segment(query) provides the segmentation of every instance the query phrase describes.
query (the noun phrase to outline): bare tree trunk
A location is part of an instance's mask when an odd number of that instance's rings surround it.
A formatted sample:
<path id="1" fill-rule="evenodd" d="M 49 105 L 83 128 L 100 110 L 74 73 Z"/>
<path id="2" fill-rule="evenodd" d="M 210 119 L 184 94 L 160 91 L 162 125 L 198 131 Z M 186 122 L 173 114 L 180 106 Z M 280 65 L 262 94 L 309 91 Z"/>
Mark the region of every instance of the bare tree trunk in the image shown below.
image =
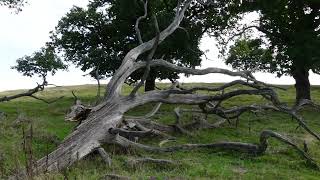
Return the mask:
<path id="1" fill-rule="evenodd" d="M 89 116 L 87 120 L 78 127 L 75 131 L 68 136 L 58 148 L 47 156 L 42 158 L 37 162 L 36 169 L 37 172 L 58 171 L 71 165 L 75 162 L 81 159 L 97 149 L 103 144 L 107 142 L 110 142 L 114 135 L 108 133 L 108 129 L 112 128 L 116 128 L 121 122 L 123 113 L 121 111 L 121 107 L 116 103 L 107 103 L 105 106 L 95 111 L 96 111 L 93 116 Z"/>
<path id="2" fill-rule="evenodd" d="M 310 87 L 309 74 L 308 69 L 300 68 L 295 68 L 292 74 L 296 82 L 295 86 L 296 92 L 296 102 L 298 103 L 300 100 L 305 99 L 311 100 L 311 95 L 310 91 L 311 91 Z"/>
<path id="3" fill-rule="evenodd" d="M 58 170 L 68 167 L 97 149 L 103 144 L 114 142 L 114 135 L 109 133 L 110 128 L 111 129 L 117 128 L 123 120 L 123 114 L 134 107 L 151 102 L 156 102 L 169 95 L 166 91 L 162 93 L 154 92 L 149 92 L 144 96 L 136 96 L 135 93 L 125 97 L 121 96 L 121 90 L 126 79 L 135 71 L 140 68 L 145 68 L 144 63 L 140 63 L 136 62 L 139 55 L 151 50 L 151 52 L 154 51 L 155 44 L 157 44 L 173 33 L 179 26 L 184 16 L 185 11 L 189 6 L 192 0 L 188 0 L 184 3 L 179 5 L 175 16 L 171 24 L 153 39 L 143 43 L 129 51 L 123 60 L 122 64 L 118 70 L 107 85 L 104 102 L 102 102 L 91 110 L 91 113 L 83 123 L 79 125 L 77 129 L 67 137 L 57 149 L 45 157 L 36 162 L 36 170 L 38 173 Z M 220 71 L 214 68 L 213 71 Z M 175 101 L 174 97 L 171 101 Z M 155 99 L 151 97 L 156 96 Z"/>
<path id="4" fill-rule="evenodd" d="M 155 90 L 156 83 L 155 85 L 155 83 L 156 79 L 153 74 L 155 72 L 151 70 L 149 76 L 146 80 L 145 85 L 145 92 Z"/>

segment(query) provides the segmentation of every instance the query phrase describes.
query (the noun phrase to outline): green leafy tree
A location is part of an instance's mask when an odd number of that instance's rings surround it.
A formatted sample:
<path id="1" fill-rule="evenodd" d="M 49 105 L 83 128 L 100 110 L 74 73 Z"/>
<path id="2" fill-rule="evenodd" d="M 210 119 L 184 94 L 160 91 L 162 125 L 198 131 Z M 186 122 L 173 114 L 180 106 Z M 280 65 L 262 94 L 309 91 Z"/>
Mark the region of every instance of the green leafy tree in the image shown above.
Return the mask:
<path id="1" fill-rule="evenodd" d="M 21 11 L 21 8 L 25 5 L 26 1 L 27 0 L 0 0 L 0 6 L 5 6 L 10 8 L 17 9 L 19 11 Z"/>
<path id="2" fill-rule="evenodd" d="M 25 76 L 32 77 L 37 76 L 41 77 L 45 79 L 46 78 L 48 74 L 54 75 L 57 71 L 62 69 L 66 69 L 67 67 L 59 57 L 55 53 L 53 48 L 49 47 L 44 47 L 40 49 L 42 50 L 37 51 L 30 56 L 25 56 L 21 58 L 17 59 L 17 65 L 12 68 L 17 70 L 17 71 L 21 73 Z"/>
<path id="3" fill-rule="evenodd" d="M 53 101 L 49 101 L 35 96 L 36 92 L 43 91 L 45 87 L 49 85 L 46 78 L 48 74 L 52 74 L 53 75 L 55 74 L 57 70 L 66 69 L 67 67 L 61 60 L 59 57 L 57 57 L 55 52 L 53 51 L 54 49 L 49 47 L 45 47 L 29 56 L 25 56 L 17 60 L 17 65 L 13 67 L 11 67 L 24 75 L 24 76 L 33 77 L 38 76 L 42 78 L 42 83 L 38 83 L 36 87 L 32 89 L 27 90 L 27 91 L 9 96 L 0 97 L 0 102 L 8 101 L 22 97 L 31 97 L 44 102 L 49 103 L 56 101 L 57 99 Z"/>
<path id="4" fill-rule="evenodd" d="M 25 56 L 17 60 L 17 66 L 11 67 L 26 76 L 31 77 L 38 76 L 42 78 L 43 82 L 39 84 L 34 88 L 22 93 L 16 94 L 10 96 L 6 96 L 0 97 L 0 102 L 8 101 L 22 97 L 29 96 L 27 97 L 32 97 L 45 102 L 50 104 L 50 102 L 44 99 L 35 96 L 36 93 L 43 90 L 48 84 L 46 77 L 49 74 L 55 75 L 56 71 L 62 69 L 66 69 L 67 67 L 56 54 L 54 51 L 54 48 L 48 46 L 40 49 L 42 50 L 36 52 L 30 56 Z M 21 11 L 21 7 L 27 2 L 24 0 L 0 0 L 0 6 L 6 6 L 10 8 L 16 9 L 17 11 Z"/>
<path id="5" fill-rule="evenodd" d="M 135 29 L 135 24 L 137 19 L 144 14 L 144 6 L 141 1 L 133 0 L 95 0 L 90 2 L 87 8 L 74 7 L 66 16 L 61 19 L 51 37 L 52 41 L 51 44 L 61 51 L 64 59 L 75 64 L 84 71 L 89 71 L 94 78 L 98 69 L 100 77 L 111 77 L 119 66 L 126 53 L 131 49 L 139 44 Z M 186 18 L 179 29 L 165 42 L 158 47 L 154 58 L 161 58 L 172 63 L 182 66 L 189 67 L 194 67 L 200 65 L 202 53 L 199 48 L 199 44 L 202 36 L 205 30 L 203 25 L 195 18 L 191 18 L 193 15 L 189 13 L 190 18 Z M 141 21 L 139 27 L 143 41 L 155 36 L 156 32 L 151 18 L 152 14 L 156 15 L 160 29 L 164 29 L 175 15 L 175 12 L 171 10 L 177 5 L 178 1 L 169 0 L 167 1 L 149 1 L 147 6 L 148 14 L 146 18 Z M 145 90 L 153 90 L 155 87 L 155 79 L 168 79 L 173 80 L 178 78 L 178 73 L 162 68 L 152 68 L 146 82 Z M 139 80 L 144 70 L 140 70 L 129 77 L 128 82 L 135 82 Z M 142 55 L 139 60 L 144 61 L 146 55 Z"/>
<path id="6" fill-rule="evenodd" d="M 226 64 L 231 64 L 234 68 L 275 73 L 279 76 L 286 75 L 290 75 L 295 79 L 296 97 L 297 102 L 302 99 L 311 99 L 310 91 L 309 72 L 311 70 L 316 73 L 319 73 L 320 63 L 320 52 L 318 48 L 320 45 L 320 1 L 308 0 L 303 1 L 295 0 L 277 0 L 269 1 L 257 0 L 249 3 L 244 3 L 233 13 L 241 13 L 254 11 L 259 13 L 259 17 L 258 21 L 245 25 L 243 29 L 238 33 L 233 35 L 247 34 L 244 36 L 239 36 L 235 43 L 230 49 L 228 57 L 226 59 Z M 253 33 L 246 33 L 251 29 L 257 29 L 262 35 L 258 37 L 254 37 Z"/>

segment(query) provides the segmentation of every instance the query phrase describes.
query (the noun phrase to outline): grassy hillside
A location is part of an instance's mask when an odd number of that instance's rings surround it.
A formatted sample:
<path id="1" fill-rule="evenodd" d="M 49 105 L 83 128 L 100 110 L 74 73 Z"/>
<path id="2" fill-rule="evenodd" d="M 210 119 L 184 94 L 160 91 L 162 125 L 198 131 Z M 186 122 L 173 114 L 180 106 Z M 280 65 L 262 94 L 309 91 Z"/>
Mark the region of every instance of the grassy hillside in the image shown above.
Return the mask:
<path id="1" fill-rule="evenodd" d="M 149 179 L 153 177 L 160 179 L 286 179 L 319 179 L 320 172 L 308 167 L 303 159 L 293 150 L 277 141 L 271 140 L 269 147 L 265 155 L 256 157 L 237 152 L 227 151 L 198 150 L 186 152 L 155 154 L 131 149 L 127 150 L 121 149 L 115 146 L 109 146 L 105 148 L 112 156 L 112 167 L 107 167 L 99 156 L 92 155 L 76 164 L 62 173 L 41 175 L 38 179 L 63 179 L 67 177 L 71 179 L 99 179 L 105 174 L 116 174 L 128 176 L 138 179 Z M 25 165 L 25 158 L 22 149 L 22 140 L 23 129 L 32 124 L 34 130 L 33 147 L 33 154 L 36 159 L 44 156 L 55 148 L 59 142 L 72 131 L 77 123 L 65 122 L 64 117 L 66 111 L 74 101 L 70 90 L 75 90 L 80 99 L 88 104 L 93 103 L 96 95 L 96 87 L 91 85 L 80 86 L 53 88 L 39 94 L 40 98 L 53 99 L 64 95 L 62 100 L 52 104 L 48 104 L 29 98 L 23 98 L 0 104 L 0 110 L 7 115 L 0 120 L 0 177 L 4 177 Z M 296 130 L 297 123 L 288 116 L 280 113 L 267 112 L 258 116 L 248 112 L 241 117 L 238 129 L 234 124 L 225 124 L 219 129 L 196 131 L 192 137 L 175 134 L 178 140 L 167 144 L 171 145 L 185 143 L 209 143 L 224 140 L 254 143 L 259 141 L 259 133 L 263 130 L 269 129 L 294 138 L 296 142 L 302 145 L 305 140 L 308 144 L 311 155 L 320 163 L 320 143 L 300 128 Z M 146 165 L 131 167 L 125 163 L 129 158 L 148 157 L 176 160 L 179 164 L 170 166 Z M 164 105 L 154 118 L 156 122 L 174 123 L 173 105 Z M 307 122 L 315 131 L 320 133 L 320 120 L 319 113 L 307 108 L 302 112 Z M 244 104 L 263 103 L 262 97 L 244 96 L 231 99 L 224 105 L 229 106 Z M 279 91 L 281 100 L 290 104 L 294 103 L 295 93 L 291 86 L 287 91 Z M 153 105 L 146 105 L 128 112 L 133 115 L 141 115 L 151 110 Z M 320 102 L 320 87 L 313 87 L 312 92 L 315 102 Z M 186 122 L 191 120 L 191 115 L 185 115 L 182 119 Z M 153 140 L 145 140 L 148 144 L 159 145 Z M 122 93 L 126 94 L 131 90 L 127 86 Z M 209 121 L 216 122 L 216 117 L 212 116 Z M 16 92 L 2 92 L 1 96 Z M 190 87 L 195 84 L 185 84 Z"/>

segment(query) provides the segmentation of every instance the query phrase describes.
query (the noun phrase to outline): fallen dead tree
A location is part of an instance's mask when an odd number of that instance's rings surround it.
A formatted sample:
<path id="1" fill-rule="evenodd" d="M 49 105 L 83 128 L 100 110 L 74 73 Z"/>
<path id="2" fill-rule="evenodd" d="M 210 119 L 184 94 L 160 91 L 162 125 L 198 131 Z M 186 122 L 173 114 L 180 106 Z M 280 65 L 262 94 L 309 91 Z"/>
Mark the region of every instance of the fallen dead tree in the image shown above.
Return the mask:
<path id="1" fill-rule="evenodd" d="M 110 81 L 107 86 L 104 100 L 98 105 L 92 108 L 90 113 L 86 119 L 51 153 L 36 162 L 34 168 L 37 173 L 54 171 L 58 171 L 68 167 L 77 161 L 98 150 L 108 164 L 111 162 L 109 158 L 108 153 L 103 150 L 102 145 L 112 144 L 116 144 L 123 147 L 131 147 L 156 152 L 169 152 L 181 150 L 190 150 L 200 148 L 218 149 L 225 150 L 227 149 L 241 151 L 256 155 L 260 155 L 265 152 L 267 145 L 267 138 L 272 137 L 289 145 L 299 152 L 306 160 L 318 168 L 316 163 L 312 158 L 289 139 L 277 133 L 270 131 L 262 131 L 259 144 L 253 144 L 237 142 L 224 142 L 208 144 L 188 144 L 171 147 L 163 147 L 161 148 L 148 146 L 129 140 L 130 137 L 157 136 L 169 136 L 170 132 L 177 131 L 188 133 L 185 126 L 179 122 L 179 111 L 176 111 L 177 116 L 175 125 L 173 126 L 158 124 L 148 120 L 154 113 L 151 113 L 143 117 L 125 117 L 124 114 L 135 107 L 149 103 L 199 105 L 199 109 L 201 113 L 211 113 L 216 114 L 225 119 L 235 118 L 241 115 L 245 111 L 251 110 L 270 109 L 285 113 L 290 115 L 297 121 L 299 125 L 320 141 L 319 135 L 311 130 L 304 121 L 297 113 L 295 109 L 290 108 L 280 102 L 275 92 L 270 86 L 255 79 L 250 72 L 245 71 L 241 72 L 234 72 L 227 70 L 218 68 L 194 69 L 177 66 L 160 59 L 153 59 L 153 55 L 156 50 L 158 45 L 174 32 L 180 26 L 180 22 L 183 20 L 185 11 L 189 6 L 192 0 L 187 0 L 177 5 L 176 14 L 172 22 L 167 28 L 160 32 L 157 23 L 156 16 L 152 16 L 157 30 L 157 34 L 153 39 L 146 42 L 140 41 L 140 45 L 129 51 L 123 60 L 122 64 Z M 151 66 L 162 66 L 177 72 L 195 75 L 203 75 L 213 73 L 218 73 L 242 78 L 246 81 L 239 80 L 222 86 L 217 88 L 195 87 L 191 89 L 184 88 L 178 83 L 174 83 L 169 89 L 149 91 L 142 94 L 138 93 L 139 88 L 143 86 Z M 262 96 L 271 103 L 269 105 L 261 106 L 249 106 L 230 109 L 225 109 L 220 106 L 221 102 L 225 101 L 231 98 L 242 95 Z M 128 96 L 121 95 L 122 88 L 127 78 L 135 71 L 144 68 L 145 73 L 138 84 Z M 198 94 L 194 92 L 204 89 L 210 91 L 215 91 L 222 92 L 212 95 Z M 222 90 L 239 84 L 248 88 L 224 92 Z M 148 53 L 145 61 L 140 61 L 139 58 L 143 53 Z M 138 29 L 139 22 L 137 20 L 136 29 Z M 129 129 L 134 127 L 135 130 Z M 140 33 L 138 30 L 138 38 Z"/>

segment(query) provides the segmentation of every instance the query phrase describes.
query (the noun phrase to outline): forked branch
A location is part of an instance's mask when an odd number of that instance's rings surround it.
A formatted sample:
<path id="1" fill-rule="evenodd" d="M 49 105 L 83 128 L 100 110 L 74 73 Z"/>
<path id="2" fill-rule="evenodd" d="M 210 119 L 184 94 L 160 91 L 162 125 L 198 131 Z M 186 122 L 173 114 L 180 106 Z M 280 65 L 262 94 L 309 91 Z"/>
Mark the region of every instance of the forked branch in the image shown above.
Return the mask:
<path id="1" fill-rule="evenodd" d="M 142 77 L 140 82 L 138 84 L 132 91 L 130 95 L 133 96 L 135 95 L 140 88 L 141 87 L 143 86 L 149 75 L 150 71 L 150 64 L 155 53 L 159 43 L 160 33 L 159 27 L 157 19 L 155 15 L 152 16 L 154 23 L 154 24 L 156 31 L 157 35 L 152 48 L 146 59 L 146 68 L 144 73 Z"/>
<path id="2" fill-rule="evenodd" d="M 147 2 L 143 2 L 143 0 L 141 0 L 139 1 L 143 4 L 144 10 L 144 15 L 139 17 L 136 21 L 135 28 L 136 33 L 138 40 L 140 44 L 143 44 L 143 42 L 140 29 L 139 28 L 140 21 L 142 21 L 142 20 L 147 18 L 148 10 L 148 0 L 145 1 Z"/>

